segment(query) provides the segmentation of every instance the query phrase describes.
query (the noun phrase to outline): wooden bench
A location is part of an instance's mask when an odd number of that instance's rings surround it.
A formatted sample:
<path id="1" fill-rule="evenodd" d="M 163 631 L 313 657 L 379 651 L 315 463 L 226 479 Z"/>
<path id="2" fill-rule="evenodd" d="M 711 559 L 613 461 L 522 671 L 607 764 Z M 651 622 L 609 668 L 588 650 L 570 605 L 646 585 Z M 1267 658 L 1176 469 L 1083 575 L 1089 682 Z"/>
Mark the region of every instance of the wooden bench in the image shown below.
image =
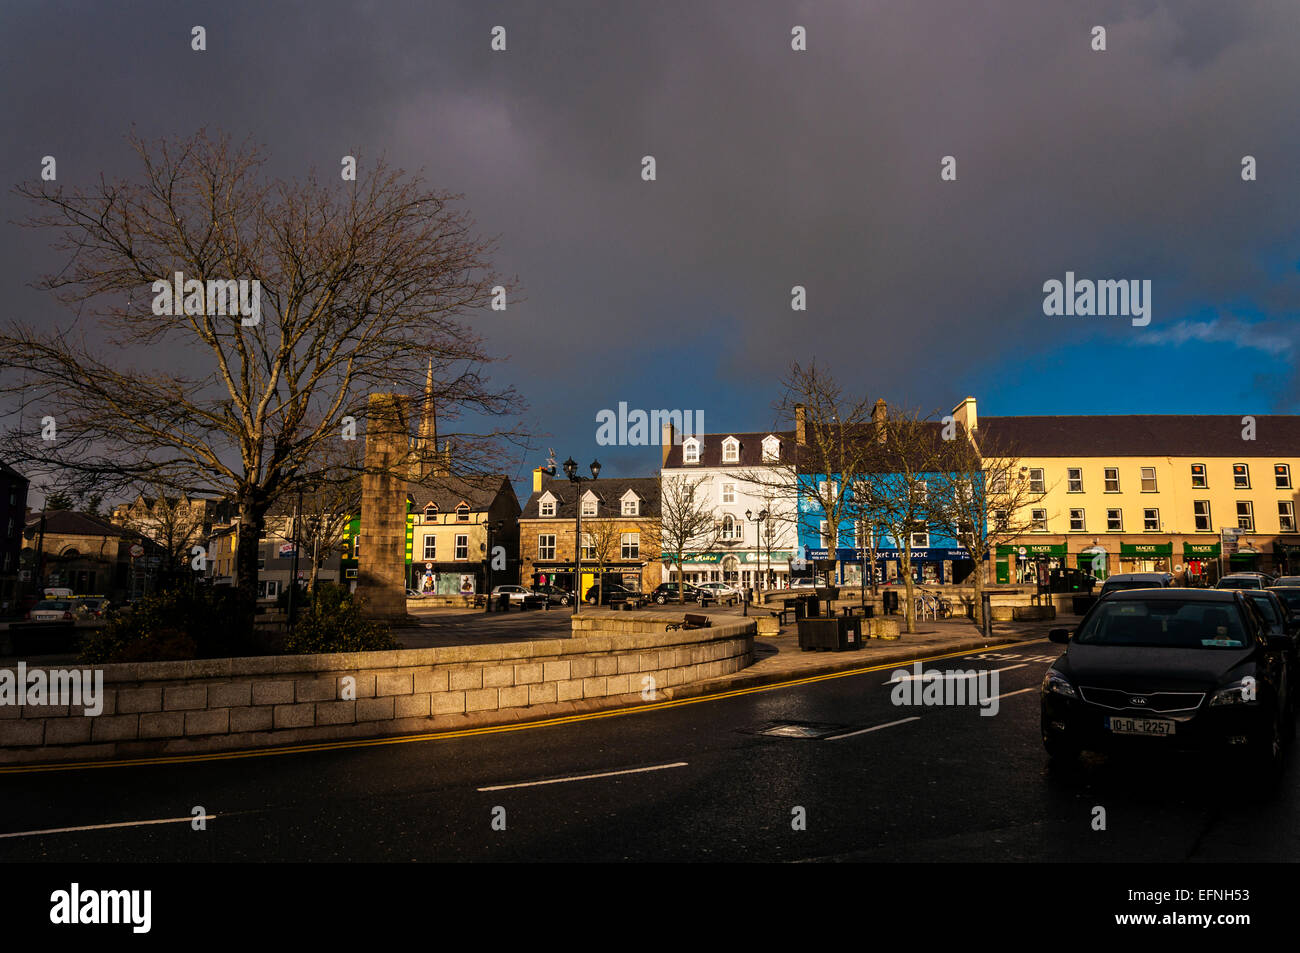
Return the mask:
<path id="1" fill-rule="evenodd" d="M 666 626 L 666 631 L 682 629 L 690 630 L 694 629 L 711 627 L 711 621 L 707 615 L 687 613 L 681 623 L 673 623 Z"/>

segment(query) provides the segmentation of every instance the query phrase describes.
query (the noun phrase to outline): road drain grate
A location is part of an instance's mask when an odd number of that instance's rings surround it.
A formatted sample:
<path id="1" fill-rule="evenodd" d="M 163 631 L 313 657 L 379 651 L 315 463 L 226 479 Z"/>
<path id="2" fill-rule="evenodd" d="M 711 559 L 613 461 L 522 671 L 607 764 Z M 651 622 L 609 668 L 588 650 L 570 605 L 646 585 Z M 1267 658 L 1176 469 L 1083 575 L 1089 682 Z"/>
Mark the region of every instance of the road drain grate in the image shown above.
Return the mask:
<path id="1" fill-rule="evenodd" d="M 784 720 L 771 722 L 756 728 L 744 729 L 748 733 L 784 738 L 811 739 L 823 739 L 853 729 L 852 725 L 842 724 Z"/>

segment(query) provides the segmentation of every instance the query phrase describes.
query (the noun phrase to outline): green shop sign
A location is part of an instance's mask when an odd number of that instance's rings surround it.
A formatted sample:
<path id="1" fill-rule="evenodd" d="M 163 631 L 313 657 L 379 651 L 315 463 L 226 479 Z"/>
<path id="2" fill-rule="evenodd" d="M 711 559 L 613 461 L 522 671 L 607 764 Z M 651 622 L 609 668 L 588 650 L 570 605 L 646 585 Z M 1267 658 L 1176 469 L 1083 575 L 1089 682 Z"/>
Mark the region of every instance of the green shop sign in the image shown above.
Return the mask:
<path id="1" fill-rule="evenodd" d="M 723 557 L 723 554 L 715 553 L 688 553 L 684 555 L 682 562 L 687 563 L 719 563 Z M 677 561 L 677 553 L 664 553 L 661 560 L 666 564 L 675 564 Z"/>
<path id="2" fill-rule="evenodd" d="M 1038 557 L 1065 557 L 1067 553 L 1067 544 L 1025 544 L 1023 545 L 1001 545 L 997 547 L 997 556 L 1001 557 L 1010 556 L 1018 556 L 1020 549 L 1024 549 L 1027 558 Z"/>
<path id="3" fill-rule="evenodd" d="M 1184 558 L 1193 559 L 1218 559 L 1221 554 L 1221 544 L 1217 542 L 1200 544 L 1183 542 L 1183 552 Z"/>
<path id="4" fill-rule="evenodd" d="M 1167 543 L 1138 544 L 1120 543 L 1120 556 L 1145 558 L 1154 557 L 1173 557 L 1173 542 Z"/>

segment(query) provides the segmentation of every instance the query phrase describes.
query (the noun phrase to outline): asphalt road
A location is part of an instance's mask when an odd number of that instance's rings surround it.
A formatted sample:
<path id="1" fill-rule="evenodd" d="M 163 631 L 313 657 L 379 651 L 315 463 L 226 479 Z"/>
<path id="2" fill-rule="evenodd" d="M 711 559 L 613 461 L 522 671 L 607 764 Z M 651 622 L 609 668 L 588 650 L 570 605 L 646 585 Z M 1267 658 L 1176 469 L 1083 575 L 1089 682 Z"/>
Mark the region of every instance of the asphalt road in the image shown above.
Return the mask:
<path id="1" fill-rule="evenodd" d="M 1070 772 L 1049 772 L 1038 734 L 1038 683 L 1059 647 L 1035 641 L 983 658 L 972 655 L 928 664 L 927 669 L 998 669 L 999 711 L 990 718 L 972 706 L 895 706 L 889 671 L 862 673 L 645 711 L 466 737 L 229 760 L 0 775 L 0 859 L 15 861 L 435 861 L 464 860 L 1265 861 L 1294 859 L 1300 846 L 1294 756 L 1276 790 L 1252 790 L 1242 776 L 1203 759 L 1110 760 L 1089 756 Z M 830 737 L 794 737 L 759 733 L 778 721 L 823 724 Z M 187 820 L 197 805 L 213 816 L 199 832 Z M 1095 807 L 1105 808 L 1105 830 L 1094 830 Z M 806 818 L 806 830 L 793 830 L 797 807 Z M 85 826 L 93 830 L 32 833 Z"/>

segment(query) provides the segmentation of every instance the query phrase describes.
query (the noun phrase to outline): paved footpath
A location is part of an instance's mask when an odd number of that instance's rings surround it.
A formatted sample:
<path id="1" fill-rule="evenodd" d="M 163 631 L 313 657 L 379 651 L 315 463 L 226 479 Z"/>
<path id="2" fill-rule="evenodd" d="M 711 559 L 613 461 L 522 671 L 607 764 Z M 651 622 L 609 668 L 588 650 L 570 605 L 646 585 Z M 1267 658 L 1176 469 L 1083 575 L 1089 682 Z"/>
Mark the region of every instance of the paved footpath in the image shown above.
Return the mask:
<path id="1" fill-rule="evenodd" d="M 1057 622 L 995 623 L 992 638 L 987 638 L 968 620 L 918 621 L 916 634 L 903 633 L 896 639 L 867 639 L 860 650 L 840 651 L 801 651 L 794 625 L 783 627 L 781 635 L 757 637 L 755 641 L 756 663 L 731 675 L 664 690 L 663 694 L 671 698 L 686 698 L 849 670 L 900 663 L 938 655 L 964 653 L 994 645 L 1046 639 L 1051 628 L 1072 626 L 1078 621 L 1066 616 Z"/>

